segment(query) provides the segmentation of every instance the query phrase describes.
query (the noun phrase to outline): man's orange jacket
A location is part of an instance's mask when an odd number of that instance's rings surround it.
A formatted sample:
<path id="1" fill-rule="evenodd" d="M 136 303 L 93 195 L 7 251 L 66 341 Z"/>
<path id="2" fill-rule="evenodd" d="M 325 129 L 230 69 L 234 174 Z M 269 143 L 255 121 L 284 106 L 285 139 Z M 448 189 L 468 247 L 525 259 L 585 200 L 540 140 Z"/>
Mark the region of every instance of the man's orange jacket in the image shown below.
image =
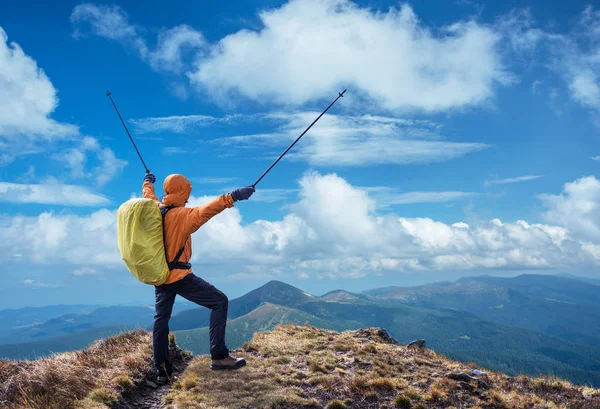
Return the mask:
<path id="1" fill-rule="evenodd" d="M 174 174 L 166 178 L 163 185 L 165 193 L 162 202 L 156 197 L 153 184 L 147 181 L 143 185 L 142 190 L 144 198 L 152 199 L 160 206 L 176 206 L 165 215 L 164 226 L 166 251 L 169 262 L 173 261 L 181 247 L 186 245 L 179 261 L 187 264 L 192 256 L 192 245 L 191 234 L 198 230 L 202 225 L 224 210 L 233 207 L 234 203 L 231 194 L 222 195 L 205 205 L 192 208 L 184 207 L 190 196 L 192 188 L 190 181 L 182 175 Z M 193 270 L 173 269 L 164 284 L 169 284 L 181 280 Z"/>

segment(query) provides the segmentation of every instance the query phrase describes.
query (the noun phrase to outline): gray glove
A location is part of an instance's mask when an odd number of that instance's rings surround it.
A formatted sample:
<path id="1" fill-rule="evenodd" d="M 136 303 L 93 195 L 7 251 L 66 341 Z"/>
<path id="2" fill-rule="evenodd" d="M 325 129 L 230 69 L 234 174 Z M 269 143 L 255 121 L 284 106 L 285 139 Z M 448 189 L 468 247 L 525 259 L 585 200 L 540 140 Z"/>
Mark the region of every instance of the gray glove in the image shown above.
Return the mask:
<path id="1" fill-rule="evenodd" d="M 245 200 L 249 199 L 255 191 L 255 188 L 252 186 L 248 186 L 238 189 L 234 190 L 231 194 L 234 201 Z"/>
<path id="2" fill-rule="evenodd" d="M 156 182 L 156 178 L 154 174 L 150 172 L 147 172 L 144 178 L 144 181 L 147 181 L 153 184 Z"/>

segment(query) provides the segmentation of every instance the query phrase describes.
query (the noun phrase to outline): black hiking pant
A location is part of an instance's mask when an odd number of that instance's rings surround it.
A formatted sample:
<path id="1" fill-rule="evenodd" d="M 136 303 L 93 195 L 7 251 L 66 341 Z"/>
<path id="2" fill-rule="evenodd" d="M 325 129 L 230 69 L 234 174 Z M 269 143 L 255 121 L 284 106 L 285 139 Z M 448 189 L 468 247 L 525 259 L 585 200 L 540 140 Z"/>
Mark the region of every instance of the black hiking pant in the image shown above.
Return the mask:
<path id="1" fill-rule="evenodd" d="M 211 309 L 209 328 L 211 359 L 222 359 L 228 356 L 229 351 L 225 343 L 225 335 L 228 307 L 228 299 L 226 295 L 204 280 L 191 273 L 177 282 L 155 286 L 155 305 L 156 313 L 154 318 L 153 335 L 153 342 L 154 362 L 157 370 L 161 370 L 164 363 L 168 372 L 172 372 L 172 365 L 169 356 L 168 342 L 169 329 L 168 324 L 176 296 L 179 295 L 192 302 Z"/>

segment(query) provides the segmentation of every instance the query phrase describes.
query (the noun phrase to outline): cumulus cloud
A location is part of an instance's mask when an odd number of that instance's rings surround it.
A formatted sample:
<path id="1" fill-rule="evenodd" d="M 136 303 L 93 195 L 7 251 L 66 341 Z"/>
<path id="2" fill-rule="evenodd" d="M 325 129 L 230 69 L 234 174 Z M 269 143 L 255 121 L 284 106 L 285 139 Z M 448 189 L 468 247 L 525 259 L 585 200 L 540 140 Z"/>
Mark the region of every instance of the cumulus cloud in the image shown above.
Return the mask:
<path id="1" fill-rule="evenodd" d="M 77 145 L 54 155 L 54 159 L 64 165 L 70 171 L 70 176 L 76 179 L 93 179 L 98 187 L 103 186 L 121 173 L 121 172 L 128 162 L 117 158 L 113 151 L 109 148 L 103 148 L 95 138 L 89 137 L 84 137 Z M 97 165 L 88 170 L 88 163 L 90 154 L 94 155 Z"/>
<path id="2" fill-rule="evenodd" d="M 259 220 L 246 224 L 237 208 L 229 209 L 215 217 L 193 236 L 194 256 L 193 263 L 206 274 L 237 274 L 247 277 L 289 274 L 304 277 L 358 277 L 378 273 L 502 269 L 533 269 L 556 270 L 572 268 L 597 268 L 600 263 L 600 245 L 593 239 L 595 232 L 582 230 L 581 225 L 573 223 L 553 211 L 570 211 L 560 203 L 579 197 L 579 190 L 596 189 L 597 180 L 582 179 L 565 188 L 567 193 L 560 199 L 544 199 L 549 216 L 557 224 L 531 224 L 524 221 L 509 223 L 495 219 L 488 222 L 469 224 L 459 221 L 449 224 L 426 218 L 406 218 L 390 213 L 378 214 L 377 204 L 367 190 L 355 187 L 335 174 L 310 173 L 301 178 L 298 200 L 287 207 L 288 211 L 281 220 L 273 221 Z M 41 264 L 71 264 L 78 268 L 123 267 L 116 244 L 115 211 L 101 210 L 86 216 L 45 213 L 37 217 L 7 216 L 0 218 L 0 259 L 10 266 L 12 254 L 23 254 L 17 261 Z M 189 206 L 205 204 L 211 197 L 192 197 Z M 589 212 L 584 213 L 588 223 L 598 224 L 600 220 Z M 590 202 L 596 197 L 586 196 Z"/>
<path id="3" fill-rule="evenodd" d="M 91 3 L 84 3 L 74 7 L 70 18 L 74 28 L 74 38 L 81 38 L 91 33 L 110 40 L 117 41 L 136 51 L 143 60 L 147 61 L 154 70 L 158 71 L 178 73 L 184 70 L 186 52 L 191 52 L 192 56 L 196 56 L 196 51 L 205 47 L 205 40 L 201 33 L 184 24 L 169 29 L 163 28 L 159 34 L 155 48 L 149 47 L 141 34 L 141 30 L 130 23 L 127 13 L 120 7 L 116 5 L 109 6 Z"/>
<path id="4" fill-rule="evenodd" d="M 349 0 L 291 0 L 281 6 L 259 12 L 261 27 L 257 29 L 244 29 L 226 36 L 211 44 L 195 28 L 184 25 L 161 29 L 155 46 L 149 46 L 142 34 L 143 30 L 129 22 L 127 14 L 118 6 L 107 6 L 85 3 L 74 8 L 71 17 L 77 38 L 90 33 L 122 43 L 136 51 L 154 70 L 185 74 L 197 88 L 227 105 L 241 96 L 266 104 L 275 103 L 295 107 L 329 97 L 347 86 L 351 89 L 349 105 L 366 104 L 376 111 L 413 112 L 437 112 L 478 105 L 492 99 L 497 88 L 516 82 L 516 76 L 509 72 L 509 58 L 527 67 L 540 62 L 546 67 L 550 67 L 563 78 L 572 99 L 595 113 L 596 122 L 600 124 L 600 61 L 597 56 L 600 51 L 600 12 L 592 6 L 585 7 L 575 25 L 565 33 L 539 28 L 529 10 L 513 10 L 487 25 L 472 19 L 458 20 L 444 27 L 431 27 L 421 21 L 408 4 L 384 11 L 362 7 Z M 177 83 L 173 91 L 187 97 L 187 90 Z M 531 89 L 538 94 L 542 81 L 535 80 Z"/>
<path id="5" fill-rule="evenodd" d="M 0 215 L 0 246 L 5 253 L 2 257 L 6 263 L 15 262 L 22 263 L 25 259 L 29 262 L 40 264 L 69 264 L 81 266 L 115 266 L 121 262 L 116 238 L 116 212 L 103 209 L 84 216 L 63 213 L 57 214 L 45 212 L 36 217 Z"/>
<path id="6" fill-rule="evenodd" d="M 110 40 L 117 41 L 134 50 L 155 70 L 187 74 L 192 83 L 221 101 L 240 94 L 251 99 L 295 106 L 331 95 L 347 86 L 351 87 L 358 98 L 374 103 L 379 109 L 432 112 L 477 105 L 491 99 L 496 88 L 512 82 L 512 77 L 505 69 L 500 54 L 501 32 L 472 20 L 456 21 L 445 27 L 433 29 L 422 23 L 409 5 L 382 11 L 361 7 L 349 0 L 292 0 L 280 7 L 259 12 L 262 27 L 258 30 L 244 29 L 229 35 L 212 44 L 208 43 L 200 32 L 187 25 L 161 29 L 156 46 L 149 46 L 140 28 L 130 23 L 127 13 L 121 7 L 86 3 L 76 6 L 71 15 L 75 37 L 79 38 L 91 33 Z"/>
<path id="7" fill-rule="evenodd" d="M 62 137 L 76 132 L 77 128 L 72 125 L 59 123 L 49 117 L 58 105 L 56 90 L 42 69 L 38 67 L 36 61 L 26 54 L 18 44 L 14 42 L 8 43 L 8 37 L 5 31 L 0 26 L 0 91 L 3 95 L 0 99 L 0 136 L 5 139 L 36 138 L 43 138 Z"/>
<path id="8" fill-rule="evenodd" d="M 34 59 L 24 53 L 20 46 L 13 42 L 9 44 L 7 34 L 0 26 L 0 101 L 0 165 L 5 165 L 11 162 L 16 156 L 44 152 L 58 140 L 65 144 L 79 144 L 80 133 L 77 126 L 58 122 L 50 117 L 58 105 L 56 90 L 50 80 Z M 96 179 L 98 186 L 102 186 L 120 172 L 126 163 L 116 158 L 112 150 L 100 146 L 94 138 L 84 138 L 81 147 L 71 149 L 65 155 L 58 155 L 72 171 L 74 175 L 83 175 L 83 164 L 86 159 L 85 150 L 91 150 L 95 152 L 102 168 L 96 171 Z M 84 188 L 78 189 L 73 186 L 65 185 L 61 188 L 53 188 L 59 197 L 82 196 L 85 203 L 95 201 L 91 193 L 86 194 Z M 19 189 L 18 198 L 38 200 L 38 193 L 43 192 L 40 187 L 31 187 L 25 190 L 12 186 L 13 193 L 18 194 L 14 189 Z M 34 168 L 30 166 L 30 171 L 26 178 L 31 180 L 35 175 Z"/>
<path id="9" fill-rule="evenodd" d="M 0 164 L 9 162 L 17 155 L 37 150 L 36 142 L 62 138 L 75 134 L 79 131 L 76 126 L 55 121 L 50 116 L 58 105 L 56 90 L 49 79 L 33 58 L 27 55 L 17 43 L 8 41 L 8 35 L 0 26 L 0 92 L 1 96 L 0 101 Z"/>
<path id="10" fill-rule="evenodd" d="M 593 176 L 588 176 L 564 185 L 563 192 L 559 195 L 541 195 L 540 197 L 548 209 L 543 215 L 548 222 L 557 224 L 565 227 L 578 236 L 585 238 L 596 243 L 600 243 L 600 181 Z"/>
<path id="11" fill-rule="evenodd" d="M 186 25 L 180 25 L 170 29 L 164 29 L 159 34 L 156 49 L 150 53 L 149 58 L 151 66 L 158 71 L 165 71 L 180 72 L 184 71 L 183 54 L 186 50 L 202 49 L 206 43 L 204 38 L 201 33 Z"/>
<path id="12" fill-rule="evenodd" d="M 458 21 L 439 30 L 430 29 L 420 21 L 410 6 L 402 5 L 400 9 L 391 8 L 386 12 L 363 8 L 348 0 L 292 0 L 279 8 L 263 11 L 259 14 L 263 27 L 257 31 L 245 29 L 225 37 L 211 47 L 211 52 L 199 60 L 196 70 L 189 75 L 192 82 L 219 98 L 234 92 L 255 100 L 272 100 L 280 104 L 298 105 L 331 95 L 347 86 L 386 110 L 440 111 L 459 107 L 477 105 L 491 98 L 496 87 L 508 84 L 511 79 L 505 70 L 497 49 L 501 37 L 490 28 L 473 21 Z"/>
<path id="13" fill-rule="evenodd" d="M 21 184 L 4 182 L 0 182 L 0 201 L 15 203 L 31 203 L 70 206 L 99 206 L 108 204 L 109 200 L 105 197 L 91 191 L 87 188 L 82 186 L 58 184 L 53 183 L 41 184 Z"/>

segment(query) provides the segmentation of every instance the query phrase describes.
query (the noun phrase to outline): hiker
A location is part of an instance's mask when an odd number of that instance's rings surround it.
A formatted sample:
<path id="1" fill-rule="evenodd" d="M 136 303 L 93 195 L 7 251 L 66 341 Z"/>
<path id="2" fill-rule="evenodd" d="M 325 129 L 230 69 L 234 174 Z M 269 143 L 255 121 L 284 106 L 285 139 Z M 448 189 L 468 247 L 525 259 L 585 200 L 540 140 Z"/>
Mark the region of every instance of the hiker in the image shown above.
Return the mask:
<path id="1" fill-rule="evenodd" d="M 211 370 L 237 369 L 247 364 L 243 358 L 235 358 L 229 355 L 229 351 L 225 343 L 225 335 L 228 307 L 228 299 L 226 295 L 207 282 L 193 274 L 192 267 L 189 261 L 192 255 L 191 235 L 212 218 L 224 210 L 233 207 L 236 201 L 249 199 L 256 189 L 252 186 L 244 187 L 223 195 L 202 206 L 190 208 L 185 207 L 193 186 L 187 178 L 179 174 L 169 175 L 164 182 L 164 196 L 162 202 L 156 197 L 153 184 L 157 180 L 152 173 L 146 172 L 142 189 L 144 198 L 153 199 L 159 206 L 174 207 L 164 216 L 164 234 L 167 262 L 176 261 L 163 285 L 155 286 L 155 304 L 156 312 L 153 329 L 153 340 L 154 362 L 157 372 L 157 384 L 168 384 L 173 372 L 173 367 L 169 356 L 168 341 L 169 329 L 168 324 L 176 296 L 179 295 L 192 302 L 211 309 L 209 332 L 210 336 Z M 176 260 L 178 252 L 181 256 Z"/>

